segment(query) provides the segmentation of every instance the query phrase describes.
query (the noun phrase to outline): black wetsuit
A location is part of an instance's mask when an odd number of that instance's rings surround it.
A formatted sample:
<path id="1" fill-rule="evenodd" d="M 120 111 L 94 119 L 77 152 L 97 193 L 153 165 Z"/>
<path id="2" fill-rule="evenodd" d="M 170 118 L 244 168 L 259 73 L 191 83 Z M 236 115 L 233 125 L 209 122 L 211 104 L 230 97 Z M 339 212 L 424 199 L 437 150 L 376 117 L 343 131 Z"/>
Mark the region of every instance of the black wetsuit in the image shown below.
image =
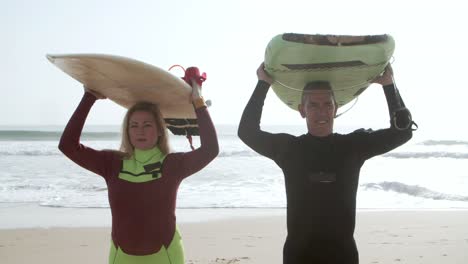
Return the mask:
<path id="1" fill-rule="evenodd" d="M 403 144 L 412 137 L 412 129 L 398 130 L 393 127 L 375 131 L 361 129 L 347 135 L 343 135 L 335 133 L 325 137 L 315 137 L 308 133 L 298 137 L 287 134 L 273 134 L 260 130 L 260 122 L 264 100 L 269 89 L 269 84 L 263 81 L 259 81 L 252 96 L 245 109 L 239 127 L 238 135 L 247 145 L 260 154 L 273 160 L 283 171 L 285 178 L 287 202 L 287 225 L 288 235 L 284 246 L 283 257 L 283 263 L 288 264 L 316 263 L 323 264 L 333 263 L 354 264 L 359 262 L 357 249 L 353 236 L 355 225 L 356 199 L 360 169 L 366 160 L 372 157 L 389 151 Z M 385 92 L 391 114 L 395 109 L 395 103 L 389 99 L 389 93 Z M 392 86 L 383 89 L 396 89 Z M 393 95 L 399 97 L 398 93 Z"/>

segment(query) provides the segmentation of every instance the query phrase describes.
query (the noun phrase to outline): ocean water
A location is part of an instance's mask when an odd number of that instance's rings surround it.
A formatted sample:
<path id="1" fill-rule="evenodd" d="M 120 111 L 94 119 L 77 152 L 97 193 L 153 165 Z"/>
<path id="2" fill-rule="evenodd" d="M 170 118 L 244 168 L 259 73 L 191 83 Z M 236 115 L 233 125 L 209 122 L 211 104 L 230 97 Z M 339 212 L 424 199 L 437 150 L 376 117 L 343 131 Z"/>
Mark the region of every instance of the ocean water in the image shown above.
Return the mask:
<path id="1" fill-rule="evenodd" d="M 468 208 L 468 141 L 446 140 L 429 140 L 417 141 L 413 140 L 403 146 L 382 156 L 376 157 L 366 162 L 361 170 L 360 183 L 356 205 L 361 209 L 433 209 Z M 105 182 L 102 178 L 76 165 L 61 154 L 57 147 L 62 127 L 32 128 L 20 130 L 11 128 L 0 130 L 0 203 L 36 203 L 42 206 L 53 207 L 72 207 L 101 208 L 109 207 Z M 284 208 L 286 204 L 283 174 L 273 161 L 259 155 L 252 151 L 237 138 L 236 127 L 218 127 L 220 150 L 219 156 L 203 170 L 186 179 L 180 186 L 177 204 L 178 208 Z M 118 127 L 95 127 L 82 134 L 82 143 L 97 149 L 118 149 L 120 137 Z M 171 146 L 176 151 L 190 151 L 186 138 L 171 136 Z M 297 135 L 303 133 L 302 129 L 290 128 Z M 197 137 L 193 143 L 198 147 Z"/>

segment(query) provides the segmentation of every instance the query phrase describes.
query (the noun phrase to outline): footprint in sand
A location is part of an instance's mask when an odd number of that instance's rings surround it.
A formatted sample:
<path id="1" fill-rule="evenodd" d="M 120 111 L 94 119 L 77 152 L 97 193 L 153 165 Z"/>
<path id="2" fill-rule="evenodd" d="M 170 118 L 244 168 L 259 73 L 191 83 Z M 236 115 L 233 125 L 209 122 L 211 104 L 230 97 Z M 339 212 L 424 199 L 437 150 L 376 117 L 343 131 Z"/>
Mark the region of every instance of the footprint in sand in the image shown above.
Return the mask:
<path id="1" fill-rule="evenodd" d="M 228 259 L 222 258 L 216 258 L 216 260 L 213 260 L 215 261 L 210 263 L 225 264 L 232 264 L 241 262 L 241 260 L 249 260 L 249 257 L 241 257 L 239 258 Z"/>
<path id="2" fill-rule="evenodd" d="M 235 263 L 240 261 L 236 258 L 232 259 L 219 258 L 215 258 L 217 259 L 213 262 L 216 263 L 230 264 Z"/>

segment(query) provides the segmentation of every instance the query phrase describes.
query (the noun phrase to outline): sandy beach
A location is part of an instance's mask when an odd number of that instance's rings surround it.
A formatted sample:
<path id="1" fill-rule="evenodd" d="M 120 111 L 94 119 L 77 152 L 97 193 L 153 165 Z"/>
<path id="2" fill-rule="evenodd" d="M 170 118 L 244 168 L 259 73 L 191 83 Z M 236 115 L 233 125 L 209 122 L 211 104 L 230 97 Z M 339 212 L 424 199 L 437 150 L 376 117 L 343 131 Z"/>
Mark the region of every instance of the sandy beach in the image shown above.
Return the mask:
<path id="1" fill-rule="evenodd" d="M 110 228 L 108 224 L 108 210 L 104 209 L 43 208 L 32 206 L 27 211 L 25 205 L 18 208 L 9 208 L 15 212 L 14 216 L 6 217 L 7 210 L 3 207 L 0 216 L 0 257 L 2 264 L 44 263 L 107 263 L 107 258 L 110 234 Z M 427 264 L 436 263 L 465 264 L 468 260 L 468 211 L 462 210 L 387 211 L 370 211 L 358 211 L 355 237 L 358 244 L 361 263 L 423 263 Z M 185 245 L 186 263 L 196 264 L 200 263 L 282 263 L 282 248 L 286 233 L 284 209 L 194 209 L 192 210 L 178 210 L 179 224 Z M 31 223 L 34 219 L 38 220 L 35 227 L 27 227 L 24 223 Z M 35 212 L 36 218 L 27 218 L 27 213 Z M 9 222 L 15 219 L 19 227 L 13 228 L 14 224 Z M 56 219 L 53 223 L 47 218 Z M 25 215 L 18 214 L 21 210 Z"/>

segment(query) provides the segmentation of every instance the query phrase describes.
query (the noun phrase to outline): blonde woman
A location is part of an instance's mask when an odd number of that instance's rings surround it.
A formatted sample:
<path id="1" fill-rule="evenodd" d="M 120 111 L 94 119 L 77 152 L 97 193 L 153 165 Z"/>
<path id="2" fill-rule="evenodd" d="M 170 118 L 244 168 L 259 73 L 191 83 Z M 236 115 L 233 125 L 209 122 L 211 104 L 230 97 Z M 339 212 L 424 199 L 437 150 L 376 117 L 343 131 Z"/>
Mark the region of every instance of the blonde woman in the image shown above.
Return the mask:
<path id="1" fill-rule="evenodd" d="M 95 150 L 80 143 L 80 135 L 89 111 L 97 99 L 104 99 L 103 96 L 86 88 L 82 99 L 67 125 L 60 140 L 59 149 L 70 159 L 82 167 L 103 177 L 107 184 L 109 201 L 112 214 L 112 236 L 109 263 L 119 264 L 124 263 L 184 264 L 184 257 L 181 237 L 177 229 L 175 213 L 177 192 L 179 185 L 183 179 L 200 170 L 215 158 L 219 152 L 216 132 L 205 104 L 200 94 L 201 85 L 192 79 L 192 100 L 198 121 L 201 146 L 193 151 L 182 153 L 171 153 L 168 146 L 168 136 L 164 120 L 157 105 L 145 102 L 139 103 L 129 109 L 124 119 L 121 151 Z"/>

